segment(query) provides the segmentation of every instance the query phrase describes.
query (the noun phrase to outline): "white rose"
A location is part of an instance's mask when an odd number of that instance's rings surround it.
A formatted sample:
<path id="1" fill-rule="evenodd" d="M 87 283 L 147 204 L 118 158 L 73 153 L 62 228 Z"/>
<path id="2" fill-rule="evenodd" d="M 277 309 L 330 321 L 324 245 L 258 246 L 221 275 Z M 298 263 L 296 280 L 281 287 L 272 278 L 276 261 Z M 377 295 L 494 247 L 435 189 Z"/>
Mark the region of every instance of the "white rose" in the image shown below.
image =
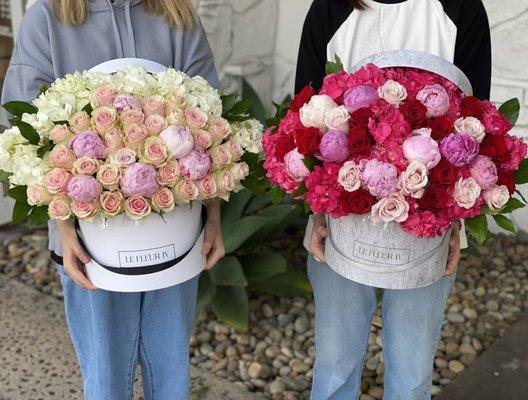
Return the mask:
<path id="1" fill-rule="evenodd" d="M 425 164 L 418 162 L 411 162 L 407 168 L 401 175 L 399 186 L 401 189 L 401 193 L 406 196 L 409 195 L 414 198 L 420 198 L 423 196 L 425 189 L 428 183 L 427 168 Z"/>
<path id="2" fill-rule="evenodd" d="M 467 134 L 472 137 L 480 143 L 484 139 L 485 135 L 485 128 L 483 124 L 476 118 L 472 117 L 468 117 L 464 118 L 463 117 L 456 120 L 454 124 L 455 132 Z"/>
<path id="3" fill-rule="evenodd" d="M 341 131 L 347 133 L 349 128 L 350 115 L 348 111 L 345 106 L 341 106 L 328 110 L 325 116 L 325 120 L 324 120 L 326 127 L 330 130 L 336 130 Z"/>
<path id="4" fill-rule="evenodd" d="M 483 197 L 486 203 L 491 210 L 500 210 L 506 205 L 510 198 L 510 195 L 507 187 L 504 185 L 499 186 L 495 185 L 494 187 L 490 189 L 483 192 Z"/>
<path id="5" fill-rule="evenodd" d="M 404 102 L 407 97 L 407 91 L 404 86 L 397 82 L 392 80 L 388 80 L 384 85 L 378 88 L 378 95 L 390 104 L 397 106 Z"/>
<path id="6" fill-rule="evenodd" d="M 351 161 L 346 161 L 343 165 L 339 171 L 338 176 L 338 182 L 345 190 L 349 192 L 353 192 L 360 188 L 361 184 L 360 175 L 361 177 L 361 172 L 359 166 L 355 162 Z"/>
<path id="7" fill-rule="evenodd" d="M 409 216 L 409 205 L 402 194 L 398 193 L 394 193 L 382 199 L 372 207 L 371 219 L 374 224 L 393 221 L 398 222 L 403 222 L 407 220 Z"/>
<path id="8" fill-rule="evenodd" d="M 458 205 L 463 208 L 468 209 L 474 206 L 476 201 L 479 197 L 481 193 L 481 189 L 475 179 L 470 177 L 466 179 L 462 178 L 455 184 L 454 198 Z"/>
<path id="9" fill-rule="evenodd" d="M 300 110 L 300 119 L 302 123 L 305 127 L 314 127 L 320 129 L 325 128 L 325 117 L 326 113 L 332 109 L 337 107 L 337 105 L 329 96 L 325 95 L 316 95 L 311 98 L 309 102 L 303 106 Z"/>

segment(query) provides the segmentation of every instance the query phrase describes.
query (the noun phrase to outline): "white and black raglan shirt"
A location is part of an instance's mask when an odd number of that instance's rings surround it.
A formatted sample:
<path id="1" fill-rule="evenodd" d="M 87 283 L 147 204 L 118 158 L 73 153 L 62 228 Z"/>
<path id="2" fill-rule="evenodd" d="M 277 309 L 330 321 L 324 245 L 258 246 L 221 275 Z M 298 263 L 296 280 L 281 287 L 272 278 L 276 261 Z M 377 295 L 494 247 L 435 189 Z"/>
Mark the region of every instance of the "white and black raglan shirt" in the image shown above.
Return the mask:
<path id="1" fill-rule="evenodd" d="M 443 58 L 455 64 L 465 73 L 471 82 L 476 98 L 489 99 L 491 75 L 491 54 L 490 31 L 487 15 L 481 0 L 364 0 L 367 9 L 355 11 L 348 0 L 314 0 L 305 22 L 300 47 L 296 79 L 296 93 L 310 83 L 317 89 L 321 87 L 325 73 L 325 65 L 327 61 L 334 61 L 336 54 L 342 60 L 345 70 L 349 70 L 358 62 L 366 57 L 379 52 L 393 50 L 416 50 L 426 52 Z"/>

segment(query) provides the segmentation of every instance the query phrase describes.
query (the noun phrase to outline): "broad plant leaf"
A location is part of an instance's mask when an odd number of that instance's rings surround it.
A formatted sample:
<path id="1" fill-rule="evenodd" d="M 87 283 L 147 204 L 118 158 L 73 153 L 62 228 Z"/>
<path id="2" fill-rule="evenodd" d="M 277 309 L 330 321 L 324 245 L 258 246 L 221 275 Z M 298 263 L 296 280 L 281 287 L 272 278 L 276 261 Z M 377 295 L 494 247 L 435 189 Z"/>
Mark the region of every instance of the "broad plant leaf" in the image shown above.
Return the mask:
<path id="1" fill-rule="evenodd" d="M 229 228 L 244 215 L 244 210 L 252 198 L 251 192 L 247 190 L 242 190 L 237 193 L 233 193 L 230 197 L 228 202 L 223 203 L 222 208 L 222 227 L 224 231 Z"/>
<path id="2" fill-rule="evenodd" d="M 243 98 L 251 100 L 251 105 L 247 111 L 252 117 L 258 120 L 263 123 L 266 119 L 267 115 L 266 109 L 259 96 L 250 84 L 244 79 L 242 81 L 242 96 Z"/>
<path id="3" fill-rule="evenodd" d="M 198 293 L 197 300 L 197 308 L 199 309 L 210 303 L 216 294 L 217 290 L 217 286 L 212 282 L 208 272 L 204 271 L 201 275 L 199 279 Z"/>
<path id="4" fill-rule="evenodd" d="M 32 207 L 26 203 L 17 201 L 15 204 L 13 211 L 12 221 L 13 225 L 16 225 L 21 223 L 25 221 Z"/>
<path id="5" fill-rule="evenodd" d="M 528 183 L 528 159 L 524 159 L 521 163 L 518 170 L 516 171 L 515 176 L 515 183 L 519 185 Z"/>
<path id="6" fill-rule="evenodd" d="M 287 272 L 273 276 L 269 278 L 263 279 L 252 283 L 251 287 L 259 292 L 268 293 L 279 296 L 307 296 L 312 294 L 312 289 L 308 280 L 305 276 L 293 271 L 287 271 Z"/>
<path id="7" fill-rule="evenodd" d="M 37 206 L 32 208 L 28 220 L 28 228 L 37 228 L 45 226 L 49 219 L 48 210 L 48 206 Z"/>
<path id="8" fill-rule="evenodd" d="M 219 262 L 209 273 L 212 282 L 218 286 L 228 286 L 245 287 L 248 283 L 239 260 L 233 256 L 227 256 L 220 260 Z"/>
<path id="9" fill-rule="evenodd" d="M 32 145 L 38 145 L 40 141 L 40 137 L 37 131 L 29 124 L 17 118 L 11 120 L 12 125 L 18 127 L 22 136 Z"/>
<path id="10" fill-rule="evenodd" d="M 38 109 L 32 104 L 26 102 L 18 101 L 12 101 L 4 104 L 3 106 L 7 112 L 20 118 L 21 118 L 23 114 L 27 113 L 28 114 L 34 114 L 38 112 Z"/>
<path id="11" fill-rule="evenodd" d="M 503 215 L 498 214 L 493 216 L 494 219 L 497 224 L 498 225 L 503 229 L 512 233 L 516 233 L 516 229 L 514 224 L 510 219 Z"/>
<path id="12" fill-rule="evenodd" d="M 486 239 L 488 235 L 488 226 L 487 219 L 486 215 L 482 214 L 473 218 L 467 219 L 465 223 L 469 233 L 477 240 L 477 242 L 482 244 Z"/>
<path id="13" fill-rule="evenodd" d="M 519 117 L 521 108 L 519 100 L 520 99 L 514 98 L 507 101 L 500 106 L 499 112 L 507 118 L 514 127 Z"/>
<path id="14" fill-rule="evenodd" d="M 252 282 L 268 278 L 283 273 L 287 272 L 287 262 L 283 257 L 278 254 L 270 252 L 260 252 L 256 253 L 252 253 L 240 257 L 247 280 Z"/>
<path id="15" fill-rule="evenodd" d="M 226 253 L 228 254 L 233 252 L 243 245 L 246 240 L 250 238 L 253 234 L 265 225 L 269 219 L 264 217 L 256 216 L 247 216 L 234 223 L 231 227 L 226 230 L 224 237 L 224 245 Z"/>
<path id="16" fill-rule="evenodd" d="M 344 67 L 342 62 L 339 56 L 335 55 L 335 62 L 327 62 L 325 69 L 327 75 L 340 72 L 343 71 Z"/>
<path id="17" fill-rule="evenodd" d="M 233 327 L 244 331 L 247 330 L 249 321 L 249 299 L 245 288 L 239 287 L 232 287 L 218 286 L 216 295 L 215 295 L 211 303 L 212 309 L 214 313 L 220 320 Z"/>
<path id="18" fill-rule="evenodd" d="M 5 194 L 9 197 L 10 197 L 21 203 L 27 204 L 27 186 L 15 186 L 7 191 Z"/>
<path id="19" fill-rule="evenodd" d="M 508 202 L 505 207 L 501 210 L 500 211 L 501 214 L 509 214 L 518 209 L 522 208 L 526 206 L 523 202 L 516 198 L 512 197 Z"/>

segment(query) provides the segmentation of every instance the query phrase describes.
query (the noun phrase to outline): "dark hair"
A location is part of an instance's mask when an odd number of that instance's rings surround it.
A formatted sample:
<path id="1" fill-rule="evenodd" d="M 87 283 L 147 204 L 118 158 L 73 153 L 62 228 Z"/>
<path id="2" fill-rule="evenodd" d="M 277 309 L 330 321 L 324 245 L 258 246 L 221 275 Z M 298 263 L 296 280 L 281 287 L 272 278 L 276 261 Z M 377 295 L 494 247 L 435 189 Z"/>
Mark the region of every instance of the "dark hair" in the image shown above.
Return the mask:
<path id="1" fill-rule="evenodd" d="M 366 8 L 366 6 L 362 0 L 348 0 L 350 4 L 354 9 L 358 9 L 362 10 Z"/>

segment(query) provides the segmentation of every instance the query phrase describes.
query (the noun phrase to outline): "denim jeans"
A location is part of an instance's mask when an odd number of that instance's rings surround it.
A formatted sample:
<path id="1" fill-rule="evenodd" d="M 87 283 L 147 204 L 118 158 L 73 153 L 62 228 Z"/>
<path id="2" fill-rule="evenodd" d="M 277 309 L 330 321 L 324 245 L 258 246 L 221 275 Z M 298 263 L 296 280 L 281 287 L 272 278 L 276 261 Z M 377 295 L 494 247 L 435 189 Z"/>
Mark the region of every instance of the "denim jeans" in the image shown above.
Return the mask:
<path id="1" fill-rule="evenodd" d="M 134 374 L 137 363 L 141 364 L 143 380 L 145 400 L 185 400 L 189 398 L 190 369 L 189 364 L 189 340 L 193 324 L 196 304 L 198 277 L 177 286 L 157 291 L 138 293 L 122 293 L 103 291 L 88 291 L 77 286 L 59 267 L 64 294 L 67 321 L 70 333 L 80 364 L 84 381 L 84 399 L 89 400 L 128 400 L 132 398 Z"/>
<path id="2" fill-rule="evenodd" d="M 377 306 L 376 288 L 356 283 L 341 276 L 324 264 L 317 262 L 311 255 L 308 261 L 308 271 L 315 295 L 315 312 L 316 358 L 311 400 L 353 400 L 359 397 L 361 378 L 372 318 Z M 384 400 L 419 400 L 430 399 L 431 393 L 433 364 L 443 319 L 446 301 L 455 278 L 444 278 L 432 285 L 418 289 L 406 290 L 385 290 L 382 302 L 384 368 Z"/>

